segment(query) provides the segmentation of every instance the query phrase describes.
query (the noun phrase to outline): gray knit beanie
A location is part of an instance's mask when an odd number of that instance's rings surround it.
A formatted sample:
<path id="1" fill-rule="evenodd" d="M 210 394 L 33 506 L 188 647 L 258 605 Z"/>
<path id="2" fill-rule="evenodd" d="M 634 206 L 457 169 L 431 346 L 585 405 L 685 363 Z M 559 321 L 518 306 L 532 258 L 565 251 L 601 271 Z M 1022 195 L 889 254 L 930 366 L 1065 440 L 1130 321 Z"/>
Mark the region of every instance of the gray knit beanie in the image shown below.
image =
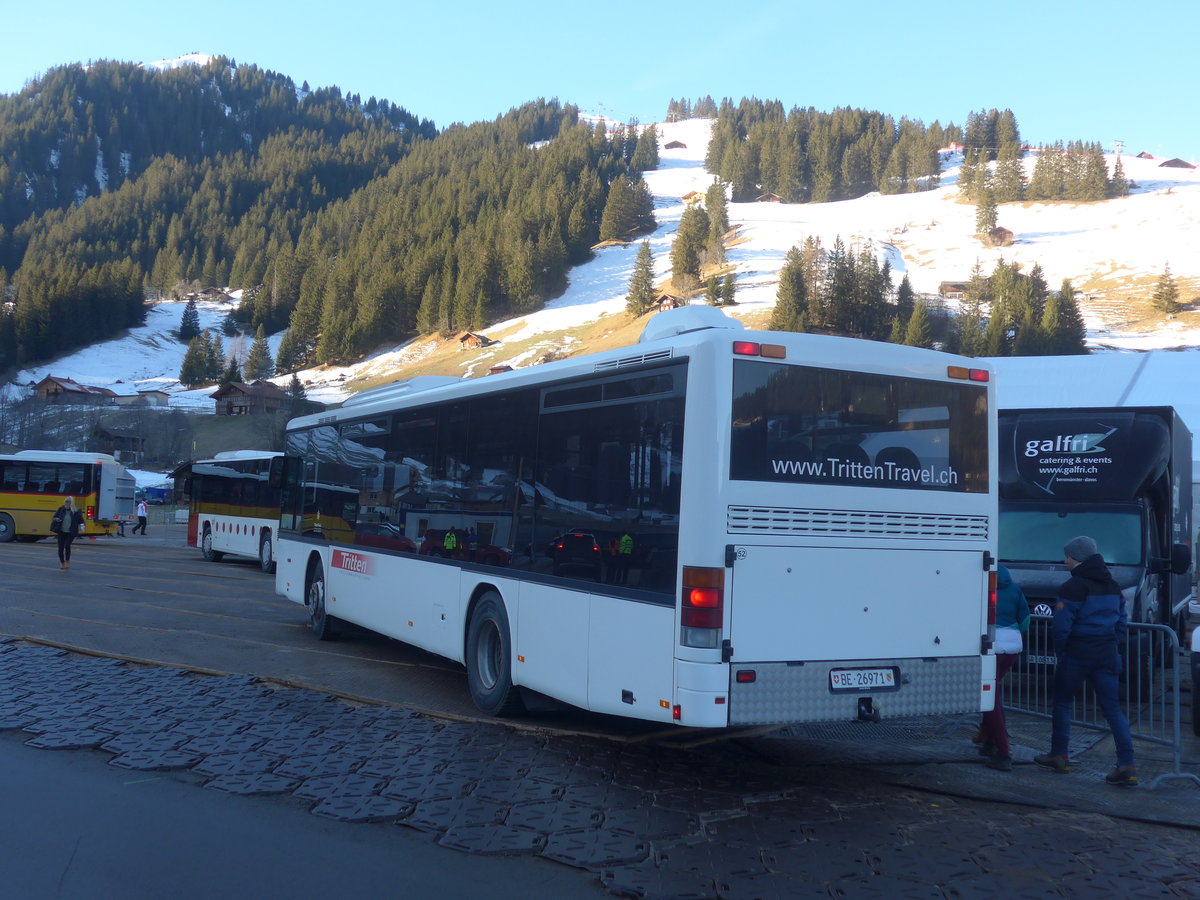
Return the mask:
<path id="1" fill-rule="evenodd" d="M 1063 549 L 1064 555 L 1081 562 L 1098 553 L 1097 544 L 1093 539 L 1087 536 L 1078 536 L 1067 542 Z"/>

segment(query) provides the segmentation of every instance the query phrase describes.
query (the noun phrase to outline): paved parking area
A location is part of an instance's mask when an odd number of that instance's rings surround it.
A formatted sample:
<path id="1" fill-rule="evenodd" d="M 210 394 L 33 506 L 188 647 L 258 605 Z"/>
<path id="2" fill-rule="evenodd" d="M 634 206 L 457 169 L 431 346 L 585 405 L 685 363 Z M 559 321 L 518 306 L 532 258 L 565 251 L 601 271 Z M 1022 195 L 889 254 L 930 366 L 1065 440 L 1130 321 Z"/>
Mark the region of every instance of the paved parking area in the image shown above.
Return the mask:
<path id="1" fill-rule="evenodd" d="M 388 656 L 405 648 L 363 637 L 319 655 L 314 664 L 285 666 L 296 676 L 281 684 L 269 669 L 309 646 L 298 607 L 272 602 L 261 575 L 247 567 L 217 566 L 198 570 L 176 547 L 144 548 L 86 562 L 106 577 L 77 581 L 94 592 L 57 610 L 30 605 L 46 580 L 35 574 L 39 547 L 20 547 L 17 590 L 0 589 L 0 621 L 19 621 L 97 643 L 141 641 L 157 654 L 244 660 L 238 674 L 198 674 L 185 667 L 140 664 L 11 639 L 0 643 L 0 737 L 49 750 L 105 754 L 111 765 L 135 771 L 177 771 L 212 790 L 310 806 L 312 813 L 356 827 L 413 829 L 441 845 L 474 854 L 536 855 L 572 867 L 617 895 L 637 897 L 747 897 L 1200 896 L 1200 871 L 1191 830 L 1159 824 L 1191 825 L 1200 795 L 1190 784 L 1150 790 L 1110 788 L 1099 779 L 1111 752 L 1094 736 L 1078 735 L 1082 771 L 1063 777 L 1022 764 L 1009 774 L 983 768 L 962 726 L 947 733 L 945 721 L 862 724 L 740 734 L 637 730 L 594 717 L 550 712 L 516 727 L 411 709 L 394 698 L 365 697 L 363 688 L 422 672 L 420 659 L 399 667 Z M 128 577 L 152 564 L 159 593 L 99 601 L 101 583 L 128 585 L 103 566 L 125 566 Z M 1041 748 L 1045 722 L 1013 721 L 1019 761 Z M 466 693 L 459 672 L 444 666 L 427 699 Z M 185 636 L 155 637 L 186 620 L 192 625 Z M 346 681 L 357 690 L 321 690 Z M 197 582 L 224 577 L 213 591 Z"/>

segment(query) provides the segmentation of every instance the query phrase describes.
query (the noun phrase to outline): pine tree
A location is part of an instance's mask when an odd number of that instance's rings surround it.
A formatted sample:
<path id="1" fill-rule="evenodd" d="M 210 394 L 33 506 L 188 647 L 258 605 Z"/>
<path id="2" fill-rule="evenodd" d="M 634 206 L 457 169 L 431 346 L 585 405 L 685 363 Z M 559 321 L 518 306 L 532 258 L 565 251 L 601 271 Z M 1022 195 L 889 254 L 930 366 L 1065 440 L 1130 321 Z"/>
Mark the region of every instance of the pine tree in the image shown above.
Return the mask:
<path id="1" fill-rule="evenodd" d="M 690 292 L 699 276 L 700 262 L 700 255 L 707 236 L 709 224 L 707 215 L 704 210 L 697 206 L 691 206 L 683 212 L 671 251 L 672 279 L 678 291 L 685 294 Z"/>
<path id="2" fill-rule="evenodd" d="M 308 410 L 307 396 L 305 388 L 299 379 L 297 374 L 293 373 L 286 389 L 289 399 L 289 413 L 292 418 L 305 414 Z"/>
<path id="3" fill-rule="evenodd" d="M 178 336 L 180 342 L 189 344 L 196 337 L 201 333 L 199 316 L 194 296 L 187 300 L 182 316 Z"/>
<path id="4" fill-rule="evenodd" d="M 275 371 L 264 327 L 261 323 L 257 329 L 255 339 L 245 360 L 245 376 L 252 381 L 271 377 Z"/>
<path id="5" fill-rule="evenodd" d="M 181 365 L 178 379 L 181 384 L 189 388 L 205 383 L 207 375 L 207 352 L 203 340 L 199 335 L 191 339 Z"/>
<path id="6" fill-rule="evenodd" d="M 769 330 L 798 332 L 807 330 L 801 326 L 802 318 L 807 321 L 808 301 L 804 271 L 804 261 L 802 252 L 794 245 L 787 253 L 781 270 L 775 305 L 768 326 Z"/>
<path id="7" fill-rule="evenodd" d="M 924 301 L 918 298 L 915 302 L 904 333 L 904 344 L 915 347 L 932 348 L 933 344 L 932 337 L 932 331 Z"/>
<path id="8" fill-rule="evenodd" d="M 226 384 L 243 381 L 242 375 L 240 369 L 236 355 L 231 355 L 229 359 L 229 364 L 222 374 L 220 380 L 222 384 Z"/>
<path id="9" fill-rule="evenodd" d="M 227 337 L 233 337 L 240 334 L 240 328 L 237 321 L 234 316 L 234 310 L 231 308 L 222 319 L 221 328 L 222 334 Z"/>
<path id="10" fill-rule="evenodd" d="M 906 326 L 915 307 L 915 295 L 907 274 L 905 274 L 896 292 L 897 318 L 902 326 Z"/>
<path id="11" fill-rule="evenodd" d="M 720 285 L 717 278 L 714 276 L 708 278 L 705 283 L 705 302 L 711 306 L 720 306 Z"/>
<path id="12" fill-rule="evenodd" d="M 1130 188 L 1125 174 L 1122 160 L 1120 155 L 1118 154 L 1115 159 L 1112 176 L 1109 186 L 1108 195 L 1114 198 L 1128 195 Z"/>
<path id="13" fill-rule="evenodd" d="M 1065 279 L 1059 292 L 1048 297 L 1046 302 L 1041 324 L 1041 336 L 1045 352 L 1052 355 L 1085 354 L 1089 352 L 1086 346 L 1086 330 L 1075 299 L 1073 287 L 1070 281 Z"/>
<path id="14" fill-rule="evenodd" d="M 652 307 L 654 300 L 654 281 L 653 260 L 649 241 L 643 241 L 640 246 L 633 270 L 626 299 L 626 311 L 636 317 L 642 315 Z"/>
<path id="15" fill-rule="evenodd" d="M 600 241 L 622 240 L 635 231 L 637 216 L 633 189 L 626 175 L 620 174 L 610 186 L 600 225 Z"/>
<path id="16" fill-rule="evenodd" d="M 724 236 L 729 228 L 728 212 L 724 184 L 715 180 L 706 191 L 705 200 L 705 210 L 709 220 L 709 228 L 704 255 L 707 262 L 713 265 L 723 264 L 726 258 L 724 242 Z"/>
<path id="17" fill-rule="evenodd" d="M 1179 292 L 1174 278 L 1171 274 L 1168 263 L 1164 268 L 1154 292 L 1152 300 L 1154 308 L 1165 315 L 1172 316 L 1181 311 L 1182 306 L 1179 302 Z"/>
<path id="18" fill-rule="evenodd" d="M 985 187 L 977 192 L 978 200 L 976 211 L 976 230 L 978 234 L 986 234 L 997 226 L 997 208 L 991 187 Z"/>
<path id="19" fill-rule="evenodd" d="M 656 169 L 659 164 L 659 155 L 657 131 L 654 125 L 648 125 L 642 131 L 637 140 L 637 144 L 630 162 L 631 169 L 638 172 Z"/>
<path id="20" fill-rule="evenodd" d="M 222 338 L 220 334 L 213 334 L 210 330 L 206 330 L 205 335 L 208 340 L 208 363 L 206 373 L 208 382 L 216 382 L 220 380 L 225 369 L 226 364 L 224 347 Z"/>
<path id="21" fill-rule="evenodd" d="M 736 294 L 736 286 L 733 272 L 727 272 L 724 277 L 721 289 L 721 304 L 724 306 L 731 306 L 736 305 L 735 292 Z"/>

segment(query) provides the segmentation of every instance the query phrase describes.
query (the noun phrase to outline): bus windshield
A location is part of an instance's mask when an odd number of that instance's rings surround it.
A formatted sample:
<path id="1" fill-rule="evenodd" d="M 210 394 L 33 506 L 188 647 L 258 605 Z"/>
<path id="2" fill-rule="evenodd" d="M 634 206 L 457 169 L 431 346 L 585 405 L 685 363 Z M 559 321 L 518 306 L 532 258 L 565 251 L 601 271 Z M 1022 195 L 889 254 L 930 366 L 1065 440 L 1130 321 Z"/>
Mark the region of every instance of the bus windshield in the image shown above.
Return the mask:
<path id="1" fill-rule="evenodd" d="M 988 492 L 987 399 L 985 386 L 737 359 L 734 363 L 730 477 L 735 480 L 788 482 L 981 493 Z"/>
<path id="2" fill-rule="evenodd" d="M 1141 565 L 1143 558 L 1143 523 L 1142 510 L 1135 506 L 1120 507 L 1110 506 L 1086 509 L 1023 505 L 1019 507 L 1001 507 L 998 526 L 999 556 L 1001 561 L 1063 563 L 1063 546 L 1076 536 L 1085 535 L 1092 537 L 1106 563 L 1118 565 Z"/>

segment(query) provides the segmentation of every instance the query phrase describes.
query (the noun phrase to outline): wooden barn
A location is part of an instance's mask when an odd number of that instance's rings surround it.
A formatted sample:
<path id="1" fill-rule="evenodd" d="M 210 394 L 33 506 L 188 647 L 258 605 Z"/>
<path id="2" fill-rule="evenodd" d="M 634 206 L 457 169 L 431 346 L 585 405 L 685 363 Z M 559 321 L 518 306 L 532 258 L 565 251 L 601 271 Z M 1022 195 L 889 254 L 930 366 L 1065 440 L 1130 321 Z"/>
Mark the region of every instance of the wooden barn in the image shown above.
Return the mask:
<path id="1" fill-rule="evenodd" d="M 1013 242 L 1013 232 L 1005 227 L 997 226 L 988 231 L 987 236 L 987 242 L 989 246 L 996 247 L 1003 247 L 1010 246 Z"/>
<path id="2" fill-rule="evenodd" d="M 488 346 L 496 342 L 484 335 L 470 332 L 466 332 L 459 338 L 460 348 L 461 351 L 472 349 L 476 349 Z"/>

